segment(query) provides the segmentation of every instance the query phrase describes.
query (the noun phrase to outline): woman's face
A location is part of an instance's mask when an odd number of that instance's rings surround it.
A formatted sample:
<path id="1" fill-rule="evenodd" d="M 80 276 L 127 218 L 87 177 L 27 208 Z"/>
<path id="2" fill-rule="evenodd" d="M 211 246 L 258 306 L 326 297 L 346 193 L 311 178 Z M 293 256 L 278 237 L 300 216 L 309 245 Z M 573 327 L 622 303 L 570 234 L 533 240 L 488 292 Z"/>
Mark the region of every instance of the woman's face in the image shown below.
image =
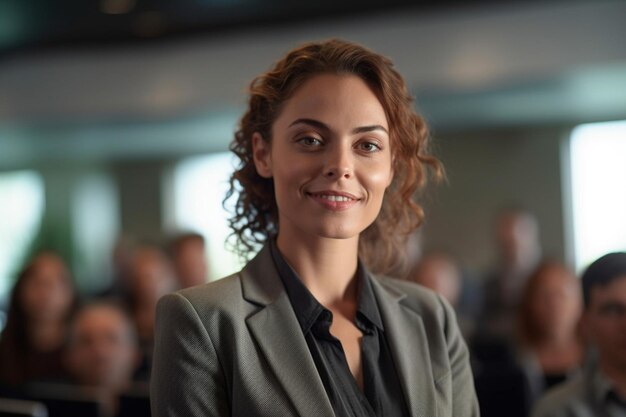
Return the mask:
<path id="1" fill-rule="evenodd" d="M 169 263 L 163 254 L 154 248 L 149 247 L 139 248 L 134 255 L 131 265 L 131 276 L 130 274 L 131 288 L 136 302 L 143 304 L 155 304 L 160 297 L 174 289 L 174 279 L 171 272 Z"/>
<path id="2" fill-rule="evenodd" d="M 388 123 L 382 105 L 364 81 L 353 75 L 321 74 L 308 80 L 284 103 L 282 111 L 273 124 L 271 144 L 264 140 L 256 133 L 253 138 L 255 165 L 260 176 L 273 179 L 279 215 L 279 235 L 341 239 L 355 238 L 376 219 L 381 207 L 385 191 L 393 177 Z"/>
<path id="3" fill-rule="evenodd" d="M 56 321 L 64 319 L 71 305 L 73 296 L 73 290 L 69 281 L 68 272 L 62 261 L 56 256 L 52 254 L 40 254 L 34 261 L 33 268 L 31 274 L 25 278 L 21 294 L 21 302 L 25 312 L 29 319 L 36 321 Z"/>
<path id="4" fill-rule="evenodd" d="M 569 271 L 564 268 L 557 266 L 551 266 L 545 270 L 541 277 L 541 282 L 536 289 L 531 304 L 531 310 L 535 323 L 542 328 L 542 334 L 551 335 L 561 332 L 573 332 L 576 326 L 581 313 L 581 303 L 580 294 L 576 279 Z"/>

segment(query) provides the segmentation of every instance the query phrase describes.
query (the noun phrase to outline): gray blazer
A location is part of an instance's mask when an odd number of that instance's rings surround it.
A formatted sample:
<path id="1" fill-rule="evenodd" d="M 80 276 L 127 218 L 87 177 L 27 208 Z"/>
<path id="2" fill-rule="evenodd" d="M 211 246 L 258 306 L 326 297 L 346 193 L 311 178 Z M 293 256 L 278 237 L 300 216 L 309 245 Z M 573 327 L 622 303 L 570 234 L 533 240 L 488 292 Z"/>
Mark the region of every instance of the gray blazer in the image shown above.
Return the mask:
<path id="1" fill-rule="evenodd" d="M 241 272 L 211 283 L 164 296 L 157 307 L 156 337 L 151 385 L 151 404 L 153 417 L 208 417 L 212 416 L 265 417 L 299 416 L 306 417 L 333 417 L 334 413 L 281 280 L 280 280 L 267 245 Z M 417 417 L 459 417 L 479 415 L 467 348 L 460 334 L 452 309 L 442 298 L 414 284 L 386 278 L 373 278 L 372 283 L 397 371 L 411 415 Z"/>

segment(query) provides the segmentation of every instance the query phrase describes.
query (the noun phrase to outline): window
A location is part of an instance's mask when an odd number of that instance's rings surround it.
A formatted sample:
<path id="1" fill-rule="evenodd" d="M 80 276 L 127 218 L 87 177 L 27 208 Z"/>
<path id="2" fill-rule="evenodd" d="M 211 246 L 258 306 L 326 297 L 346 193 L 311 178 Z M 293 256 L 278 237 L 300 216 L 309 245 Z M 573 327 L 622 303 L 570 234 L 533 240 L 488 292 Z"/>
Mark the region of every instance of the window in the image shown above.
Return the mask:
<path id="1" fill-rule="evenodd" d="M 626 121 L 618 122 L 588 124 L 579 126 L 573 132 L 571 138 L 571 172 L 575 262 L 579 271 L 599 257 L 609 252 L 626 250 Z"/>
<path id="2" fill-rule="evenodd" d="M 0 174 L 0 305 L 6 303 L 8 294 L 29 247 L 39 228 L 44 210 L 44 188 L 42 180 L 37 173 L 30 171 L 19 171 Z"/>
<path id="3" fill-rule="evenodd" d="M 71 209 L 72 229 L 76 260 L 74 265 L 75 275 L 79 279 L 78 283 L 81 290 L 92 292 L 111 284 L 110 279 L 113 273 L 109 256 L 113 248 L 120 229 L 119 198 L 116 186 L 111 178 L 105 174 L 94 172 L 82 177 L 78 180 L 72 193 Z"/>
<path id="4" fill-rule="evenodd" d="M 227 211 L 222 206 L 222 202 L 229 187 L 228 182 L 233 170 L 233 153 L 225 152 L 210 155 L 188 158 L 177 165 L 173 171 L 171 188 L 173 195 L 164 203 L 174 205 L 168 210 L 172 216 L 167 229 L 198 232 L 206 238 L 211 278 L 216 279 L 230 274 L 240 270 L 243 264 L 236 254 L 229 251 L 225 245 L 230 232 L 227 220 L 229 216 Z"/>

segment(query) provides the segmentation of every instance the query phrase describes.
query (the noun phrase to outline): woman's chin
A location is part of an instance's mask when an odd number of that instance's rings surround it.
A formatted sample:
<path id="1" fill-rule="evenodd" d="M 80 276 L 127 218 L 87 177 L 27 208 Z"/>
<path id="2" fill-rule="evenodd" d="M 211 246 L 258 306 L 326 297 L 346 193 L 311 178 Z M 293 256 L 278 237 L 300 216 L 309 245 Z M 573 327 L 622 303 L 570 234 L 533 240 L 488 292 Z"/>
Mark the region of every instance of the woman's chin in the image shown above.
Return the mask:
<path id="1" fill-rule="evenodd" d="M 333 227 L 325 227 L 318 230 L 317 235 L 326 239 L 347 240 L 356 238 L 360 235 L 361 231 L 360 229 L 352 227 L 338 226 Z"/>

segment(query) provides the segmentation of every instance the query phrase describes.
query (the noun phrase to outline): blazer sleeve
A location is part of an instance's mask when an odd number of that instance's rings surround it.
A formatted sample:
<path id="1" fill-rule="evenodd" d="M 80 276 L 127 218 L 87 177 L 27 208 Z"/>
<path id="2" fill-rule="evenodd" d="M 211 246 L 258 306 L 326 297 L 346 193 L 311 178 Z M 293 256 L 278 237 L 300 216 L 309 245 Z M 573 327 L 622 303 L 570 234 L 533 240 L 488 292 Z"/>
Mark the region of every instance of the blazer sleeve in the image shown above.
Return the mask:
<path id="1" fill-rule="evenodd" d="M 230 406 L 226 380 L 214 345 L 194 306 L 181 294 L 176 293 L 163 296 L 157 306 L 154 353 L 150 389 L 152 417 L 214 417 L 230 415 Z"/>
<path id="2" fill-rule="evenodd" d="M 444 309 L 445 323 L 444 323 L 447 342 L 451 373 L 452 385 L 452 416 L 459 417 L 463 416 L 472 417 L 478 417 L 480 414 L 478 402 L 475 389 L 473 375 L 470 364 L 469 351 L 459 329 L 454 311 L 450 305 L 440 296 L 438 297 Z"/>

